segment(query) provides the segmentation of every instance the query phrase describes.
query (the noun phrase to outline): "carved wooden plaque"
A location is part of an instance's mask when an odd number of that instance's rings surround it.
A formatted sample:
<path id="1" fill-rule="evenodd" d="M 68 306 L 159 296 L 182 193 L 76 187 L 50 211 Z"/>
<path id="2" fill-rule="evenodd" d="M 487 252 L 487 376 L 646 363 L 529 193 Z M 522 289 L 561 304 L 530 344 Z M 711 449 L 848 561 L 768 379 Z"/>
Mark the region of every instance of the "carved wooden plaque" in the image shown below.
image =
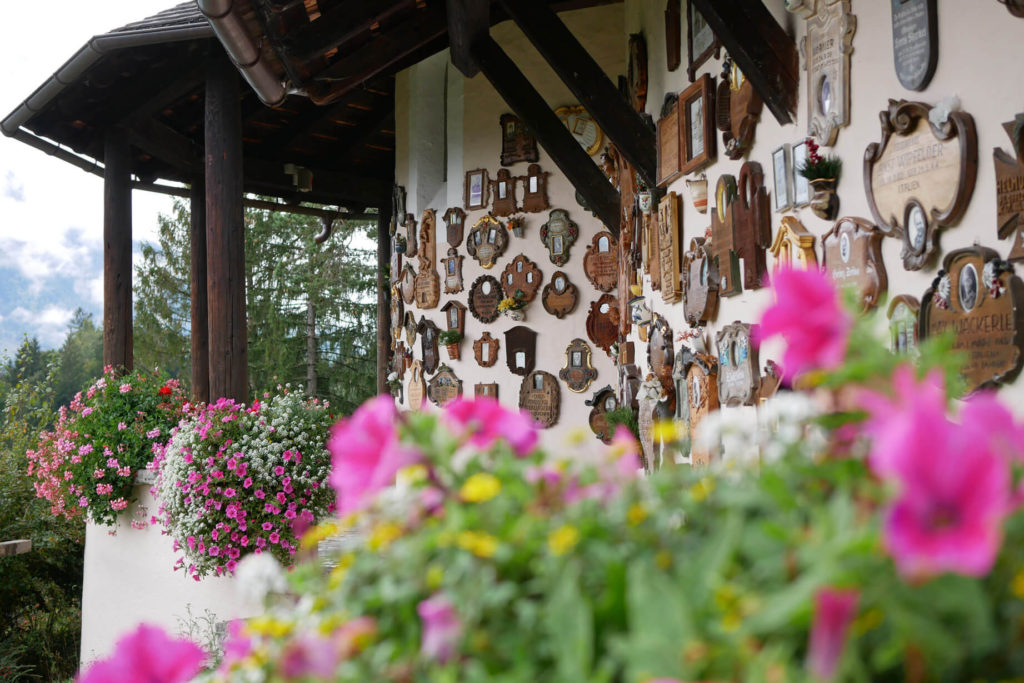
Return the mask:
<path id="1" fill-rule="evenodd" d="M 441 310 L 445 317 L 446 330 L 454 330 L 464 334 L 464 329 L 466 306 L 459 301 L 451 300 L 444 305 Z"/>
<path id="2" fill-rule="evenodd" d="M 704 238 L 693 238 L 690 243 L 690 249 L 686 252 L 683 264 L 684 278 L 684 316 L 689 326 L 696 327 L 711 320 L 717 311 L 718 297 L 718 284 L 717 267 Z"/>
<path id="3" fill-rule="evenodd" d="M 405 239 L 406 243 L 406 247 L 404 253 L 407 258 L 411 258 L 417 255 L 417 237 L 416 222 L 412 214 L 406 214 L 404 219 L 397 234 Z"/>
<path id="4" fill-rule="evenodd" d="M 1024 114 L 1019 114 L 1016 121 L 1004 123 L 1003 127 L 1013 143 L 1014 157 L 998 148 L 994 148 L 994 157 L 996 180 L 997 213 L 998 235 L 1001 240 L 1012 236 L 1013 242 L 1008 259 L 1013 262 L 1024 261 L 1024 132 L 1018 137 L 1013 134 L 1016 125 L 1024 125 Z"/>
<path id="5" fill-rule="evenodd" d="M 405 345 L 402 341 L 396 340 L 393 346 L 393 352 L 389 361 L 389 373 L 394 373 L 399 379 L 403 379 L 406 370 Z"/>
<path id="6" fill-rule="evenodd" d="M 850 11 L 850 0 L 818 0 L 816 13 L 807 20 L 806 34 L 800 45 L 804 67 L 808 75 L 807 79 L 809 134 L 821 145 L 831 146 L 835 144 L 839 128 L 849 125 L 850 91 L 849 83 L 850 59 L 853 49 L 852 43 L 857 23 Z"/>
<path id="7" fill-rule="evenodd" d="M 426 396 L 426 388 L 424 380 L 422 362 L 419 360 L 414 360 L 411 365 L 411 377 L 409 385 L 408 394 L 409 407 L 413 410 L 417 411 L 421 410 Z"/>
<path id="8" fill-rule="evenodd" d="M 695 431 L 706 416 L 719 408 L 718 391 L 718 371 L 717 362 L 714 357 L 706 354 L 697 353 L 693 355 L 693 360 L 686 371 L 687 379 L 687 395 L 689 402 L 689 409 L 691 433 Z M 693 447 L 691 451 L 691 461 L 693 466 L 705 466 L 710 464 L 710 452 Z"/>
<path id="9" fill-rule="evenodd" d="M 760 368 L 757 349 L 752 343 L 751 336 L 752 326 L 737 321 L 722 328 L 716 336 L 718 346 L 719 362 L 718 387 L 720 404 L 727 406 L 754 405 L 757 399 L 760 382 Z"/>
<path id="10" fill-rule="evenodd" d="M 658 240 L 660 255 L 661 290 L 663 299 L 666 303 L 674 303 L 680 300 L 682 293 L 680 274 L 681 246 L 682 241 L 680 196 L 674 192 L 669 192 L 661 201 L 659 205 Z"/>
<path id="11" fill-rule="evenodd" d="M 905 295 L 898 295 L 892 299 L 888 310 L 891 350 L 895 353 L 901 354 L 916 355 L 918 343 L 918 330 L 920 303 L 916 297 Z"/>
<path id="12" fill-rule="evenodd" d="M 656 449 L 654 435 L 655 411 L 662 396 L 663 387 L 650 373 L 641 385 L 637 395 L 638 407 L 638 425 L 639 439 L 642 449 L 641 460 L 644 470 L 648 472 L 658 469 L 660 464 L 658 456 L 660 449 Z"/>
<path id="13" fill-rule="evenodd" d="M 405 304 L 413 304 L 415 300 L 415 294 L 416 272 L 414 268 L 408 262 L 403 267 L 401 275 L 398 281 L 398 286 L 403 300 Z"/>
<path id="14" fill-rule="evenodd" d="M 921 340 L 951 329 L 955 335 L 954 350 L 967 354 L 967 361 L 963 374 L 968 392 L 996 386 L 1014 379 L 1021 368 L 1024 339 L 1024 321 L 1021 307 L 1024 302 L 1024 283 L 1015 273 L 1013 265 L 1000 259 L 996 251 L 985 247 L 975 246 L 953 251 L 945 256 L 941 273 L 926 292 L 921 303 L 919 334 Z"/>
<path id="15" fill-rule="evenodd" d="M 997 0 L 1003 4 L 1004 4 L 1011 15 L 1020 18 L 1024 18 L 1024 0 Z"/>
<path id="16" fill-rule="evenodd" d="M 493 322 L 499 315 L 498 305 L 502 297 L 500 285 L 495 277 L 488 275 L 482 275 L 475 280 L 470 289 L 469 296 L 469 309 L 473 316 L 480 321 L 486 323 Z"/>
<path id="17" fill-rule="evenodd" d="M 463 242 L 464 228 L 464 224 L 466 216 L 465 212 L 461 208 L 453 207 L 448 209 L 442 217 L 446 225 L 446 240 L 451 248 L 456 248 Z"/>
<path id="18" fill-rule="evenodd" d="M 607 385 L 594 393 L 591 399 L 585 400 L 585 405 L 592 406 L 588 419 L 589 426 L 596 436 L 605 443 L 610 443 L 613 436 L 613 432 L 605 417 L 607 413 L 618 409 L 619 405 L 616 395 L 611 386 Z"/>
<path id="19" fill-rule="evenodd" d="M 466 172 L 464 182 L 464 208 L 468 211 L 481 209 L 485 209 L 489 202 L 489 198 L 488 194 L 489 186 L 488 177 L 486 169 L 477 169 Z"/>
<path id="20" fill-rule="evenodd" d="M 647 215 L 643 215 L 644 228 L 646 247 L 644 263 L 645 271 L 650 273 L 651 288 L 656 291 L 660 290 L 661 284 L 659 230 L 655 214 L 652 212 Z"/>
<path id="21" fill-rule="evenodd" d="M 401 276 L 403 265 L 403 255 L 394 250 L 394 244 L 392 243 L 389 268 L 390 270 L 390 281 L 392 284 L 396 284 Z"/>
<path id="22" fill-rule="evenodd" d="M 498 400 L 499 396 L 499 385 L 496 383 L 479 383 L 474 385 L 474 396 L 478 398 L 481 397 L 489 397 Z"/>
<path id="23" fill-rule="evenodd" d="M 401 336 L 405 315 L 404 304 L 397 286 L 392 286 L 390 296 L 390 325 L 392 338 L 396 340 Z"/>
<path id="24" fill-rule="evenodd" d="M 635 411 L 639 408 L 636 396 L 642 381 L 639 369 L 635 363 L 621 363 L 618 367 L 618 371 L 619 391 L 617 397 L 620 405 L 628 406 Z"/>
<path id="25" fill-rule="evenodd" d="M 741 167 L 738 186 L 738 198 L 733 211 L 733 249 L 742 261 L 744 277 L 743 287 L 748 290 L 757 289 L 764 285 L 767 273 L 766 249 L 771 245 L 771 212 L 769 200 L 764 184 L 764 175 L 760 163 L 748 161 Z"/>
<path id="26" fill-rule="evenodd" d="M 417 338 L 417 330 L 418 324 L 412 311 L 406 311 L 404 321 L 404 329 L 407 343 L 411 350 Z"/>
<path id="27" fill-rule="evenodd" d="M 584 270 L 588 278 L 595 288 L 603 292 L 610 292 L 616 287 L 618 279 L 617 254 L 617 240 L 609 231 L 601 231 L 594 235 L 591 243 L 587 248 L 584 257 Z"/>
<path id="28" fill-rule="evenodd" d="M 865 219 L 847 217 L 840 219 L 822 239 L 823 251 L 822 266 L 837 286 L 854 288 L 865 310 L 873 308 L 887 289 L 887 276 L 882 257 L 881 248 L 882 233 L 873 225 Z"/>
<path id="29" fill-rule="evenodd" d="M 485 331 L 481 336 L 473 345 L 476 362 L 482 367 L 492 367 L 497 361 L 499 356 L 500 342 L 499 340 L 492 338 L 489 331 Z"/>
<path id="30" fill-rule="evenodd" d="M 513 177 L 508 169 L 502 168 L 497 172 L 497 176 L 495 180 L 490 181 L 493 198 L 492 215 L 506 217 L 511 215 L 516 212 L 518 208 L 516 203 L 515 190 L 516 179 Z"/>
<path id="31" fill-rule="evenodd" d="M 544 309 L 550 314 L 559 319 L 563 319 L 568 314 L 575 310 L 578 299 L 578 291 L 575 285 L 570 282 L 567 274 L 561 271 L 556 271 L 552 276 L 551 280 L 544 288 L 542 292 L 542 301 Z"/>
<path id="32" fill-rule="evenodd" d="M 539 423 L 545 428 L 549 428 L 558 422 L 560 404 L 560 396 L 557 378 L 549 373 L 542 371 L 537 371 L 529 374 L 524 378 L 521 386 L 519 404 L 520 409 L 526 411 Z"/>
<path id="33" fill-rule="evenodd" d="M 679 68 L 681 61 L 681 0 L 667 0 L 664 16 L 665 25 L 666 65 L 667 70 L 671 72 Z"/>
<path id="34" fill-rule="evenodd" d="M 648 62 L 647 45 L 642 33 L 635 33 L 629 35 L 629 58 L 627 70 L 628 87 L 630 103 L 635 111 L 643 113 L 646 107 L 648 83 Z"/>
<path id="35" fill-rule="evenodd" d="M 525 376 L 533 370 L 536 358 L 536 344 L 537 332 L 524 326 L 517 326 L 505 331 L 506 360 L 509 370 L 514 374 Z"/>
<path id="36" fill-rule="evenodd" d="M 501 286 L 506 297 L 515 297 L 517 292 L 522 292 L 521 298 L 527 301 L 533 301 L 542 281 L 542 274 L 537 265 L 521 253 L 513 259 L 506 267 L 501 275 Z"/>
<path id="37" fill-rule="evenodd" d="M 611 345 L 616 342 L 618 335 L 618 325 L 620 313 L 616 297 L 609 294 L 604 294 L 596 301 L 591 303 L 586 323 L 587 337 L 597 346 L 601 348 L 607 353 L 611 354 Z"/>
<path id="38" fill-rule="evenodd" d="M 718 277 L 718 296 L 735 296 L 742 292 L 742 285 L 736 241 L 735 209 L 738 191 L 735 177 L 726 174 L 719 178 L 715 191 L 716 207 L 712 214 L 711 237 L 710 251 L 713 255 L 716 273 Z"/>
<path id="39" fill-rule="evenodd" d="M 924 90 L 934 75 L 938 57 L 938 40 L 936 0 L 891 0 L 894 62 L 897 76 L 905 89 L 916 91 Z"/>
<path id="40" fill-rule="evenodd" d="M 662 110 L 662 114 L 657 123 L 657 141 L 658 147 L 657 164 L 657 183 L 659 187 L 665 187 L 673 181 L 682 175 L 682 166 L 680 132 L 680 117 L 678 97 L 674 96 L 671 101 L 666 102 Z"/>
<path id="41" fill-rule="evenodd" d="M 687 372 L 694 359 L 694 351 L 687 346 L 683 345 L 675 356 L 672 377 L 675 388 L 675 395 L 676 403 L 674 419 L 689 427 L 690 421 L 689 389 L 688 384 Z"/>
<path id="42" fill-rule="evenodd" d="M 442 407 L 456 398 L 462 395 L 462 383 L 448 366 L 442 366 L 437 374 L 432 378 L 428 384 L 427 394 L 430 400 L 437 406 Z"/>
<path id="43" fill-rule="evenodd" d="M 673 332 L 666 319 L 660 315 L 656 315 L 652 325 L 648 345 L 648 367 L 663 387 L 663 394 L 674 394 L 672 377 L 674 362 L 674 353 Z"/>
<path id="44" fill-rule="evenodd" d="M 964 112 L 950 112 L 946 122 L 939 127 L 928 119 L 934 108 L 924 103 L 890 100 L 888 110 L 881 113 L 882 141 L 867 146 L 864 165 L 864 180 L 870 208 L 879 228 L 884 234 L 903 239 L 901 256 L 907 270 L 918 270 L 926 264 L 935 250 L 937 230 L 960 220 L 971 198 L 976 180 L 978 156 L 977 139 L 973 118 Z"/>
<path id="45" fill-rule="evenodd" d="M 464 288 L 463 282 L 462 267 L 464 257 L 457 254 L 456 249 L 450 247 L 447 251 L 447 257 L 440 260 L 444 271 L 444 291 L 447 295 L 461 292 Z"/>
<path id="46" fill-rule="evenodd" d="M 815 238 L 798 219 L 792 216 L 784 216 L 770 249 L 774 259 L 773 272 L 786 268 L 816 269 L 818 264 L 814 246 Z"/>
<path id="47" fill-rule="evenodd" d="M 423 369 L 426 374 L 431 374 L 436 370 L 439 363 L 438 338 L 439 330 L 434 322 L 422 316 L 418 326 L 418 330 L 421 347 L 421 352 L 423 363 Z"/>
<path id="48" fill-rule="evenodd" d="M 570 248 L 576 240 L 579 234 L 579 227 L 569 217 L 568 212 L 563 209 L 553 209 L 549 215 L 549 220 L 541 227 L 540 234 L 541 240 L 547 248 L 551 262 L 559 266 L 563 265 L 568 261 L 570 254 Z"/>
<path id="49" fill-rule="evenodd" d="M 431 309 L 437 306 L 440 296 L 440 278 L 436 270 L 436 219 L 434 210 L 428 209 L 422 213 L 419 232 L 420 242 L 418 255 L 419 261 L 419 270 L 416 277 L 415 286 L 415 298 L 417 307 L 421 309 Z"/>
<path id="50" fill-rule="evenodd" d="M 763 101 L 749 81 L 735 63 L 727 60 L 725 72 L 718 88 L 715 104 L 718 128 L 722 131 L 726 157 L 735 160 L 742 158 L 752 146 L 763 106 Z"/>
<path id="51" fill-rule="evenodd" d="M 581 393 L 587 390 L 591 384 L 597 377 L 597 370 L 591 365 L 591 349 L 584 339 L 577 338 L 572 340 L 566 349 L 565 356 L 565 365 L 559 373 L 559 378 L 565 382 L 570 390 L 576 393 Z"/>
<path id="52" fill-rule="evenodd" d="M 508 244 L 508 231 L 498 220 L 491 216 L 485 216 L 478 220 L 467 236 L 466 245 L 467 252 L 485 269 L 491 268 L 495 262 L 504 252 Z"/>
<path id="53" fill-rule="evenodd" d="M 432 267 L 421 268 L 416 277 L 415 284 L 415 302 L 417 307 L 424 310 L 435 308 L 439 302 L 440 294 L 440 279 L 436 269 Z"/>
<path id="54" fill-rule="evenodd" d="M 510 113 L 501 115 L 500 121 L 502 141 L 501 166 L 511 166 L 519 162 L 537 162 L 539 157 L 536 138 L 529 131 L 518 116 Z"/>
<path id="55" fill-rule="evenodd" d="M 547 210 L 550 206 L 547 195 L 547 185 L 549 172 L 541 171 L 539 164 L 533 163 L 528 168 L 527 175 L 519 177 L 524 189 L 522 208 L 525 212 L 535 213 Z"/>

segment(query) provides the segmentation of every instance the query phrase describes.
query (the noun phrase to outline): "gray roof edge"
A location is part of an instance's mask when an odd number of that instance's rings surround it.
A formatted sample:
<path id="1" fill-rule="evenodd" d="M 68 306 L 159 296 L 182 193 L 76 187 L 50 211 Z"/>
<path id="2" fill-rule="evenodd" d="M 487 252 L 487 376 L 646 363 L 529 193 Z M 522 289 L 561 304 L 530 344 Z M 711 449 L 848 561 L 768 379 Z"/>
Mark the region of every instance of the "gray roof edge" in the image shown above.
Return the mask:
<path id="1" fill-rule="evenodd" d="M 62 65 L 59 69 L 6 117 L 0 123 L 0 129 L 7 137 L 15 136 L 18 131 L 68 86 L 76 81 L 105 54 L 122 49 L 164 43 L 211 38 L 215 37 L 212 27 L 206 23 L 186 26 L 136 30 L 95 36 Z"/>

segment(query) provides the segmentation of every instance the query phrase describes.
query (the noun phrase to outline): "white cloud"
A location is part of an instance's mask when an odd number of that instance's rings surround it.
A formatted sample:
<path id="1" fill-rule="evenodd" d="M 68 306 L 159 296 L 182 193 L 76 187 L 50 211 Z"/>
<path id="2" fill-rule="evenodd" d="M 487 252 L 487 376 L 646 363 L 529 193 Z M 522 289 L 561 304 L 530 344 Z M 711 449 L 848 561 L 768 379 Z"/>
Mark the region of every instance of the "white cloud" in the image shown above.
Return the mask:
<path id="1" fill-rule="evenodd" d="M 12 320 L 18 322 L 32 334 L 36 336 L 44 347 L 55 347 L 61 345 L 66 335 L 67 327 L 74 314 L 73 310 L 56 306 L 47 306 L 41 311 L 32 311 L 20 306 L 12 311 L 9 316 Z"/>
<path id="2" fill-rule="evenodd" d="M 24 201 L 24 188 L 23 184 L 19 182 L 13 171 L 7 171 L 3 193 L 4 197 L 12 199 L 18 202 Z"/>

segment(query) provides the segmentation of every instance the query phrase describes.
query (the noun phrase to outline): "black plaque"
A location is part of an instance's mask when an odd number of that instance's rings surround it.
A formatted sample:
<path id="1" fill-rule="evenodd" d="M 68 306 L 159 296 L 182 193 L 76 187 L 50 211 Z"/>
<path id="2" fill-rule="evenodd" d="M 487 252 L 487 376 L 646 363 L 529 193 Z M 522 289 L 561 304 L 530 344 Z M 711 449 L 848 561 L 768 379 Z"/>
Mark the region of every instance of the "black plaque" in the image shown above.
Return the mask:
<path id="1" fill-rule="evenodd" d="M 933 77 L 936 67 L 938 55 L 938 41 L 936 0 L 891 0 L 892 13 L 893 44 L 895 68 L 899 80 L 904 87 L 910 90 L 920 91 L 925 89 Z"/>

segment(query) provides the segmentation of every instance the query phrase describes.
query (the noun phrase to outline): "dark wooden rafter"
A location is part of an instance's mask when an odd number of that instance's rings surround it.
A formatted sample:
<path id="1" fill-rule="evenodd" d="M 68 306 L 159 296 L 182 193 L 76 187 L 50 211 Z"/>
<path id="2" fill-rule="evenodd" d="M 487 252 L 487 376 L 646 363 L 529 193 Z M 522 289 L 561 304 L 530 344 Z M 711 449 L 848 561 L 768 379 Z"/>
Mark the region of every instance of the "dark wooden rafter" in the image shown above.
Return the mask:
<path id="1" fill-rule="evenodd" d="M 690 0 L 703 16 L 736 64 L 753 86 L 780 124 L 792 123 L 795 119 L 799 86 L 799 59 L 795 41 L 786 32 L 760 0 Z"/>
<path id="2" fill-rule="evenodd" d="M 554 162 L 575 187 L 589 207 L 613 234 L 618 235 L 620 219 L 619 195 L 604 174 L 587 154 L 546 102 L 500 46 L 488 35 L 473 41 L 471 53 L 480 70 L 515 113 L 529 126 Z"/>
<path id="3" fill-rule="evenodd" d="M 498 0 L 564 83 L 573 93 L 624 156 L 637 170 L 650 186 L 656 186 L 656 142 L 654 132 L 637 112 L 631 108 L 616 86 L 553 10 L 544 0 Z M 468 2 L 473 0 L 449 0 L 449 2 Z"/>
<path id="4" fill-rule="evenodd" d="M 138 105 L 125 113 L 119 121 L 119 125 L 130 126 L 153 116 L 169 105 L 183 97 L 200 89 L 204 82 L 203 70 L 196 65 L 184 71 L 181 76 L 169 83 L 165 84 L 153 93 L 148 95 L 137 94 Z"/>
<path id="5" fill-rule="evenodd" d="M 284 53 L 291 58 L 300 62 L 312 60 L 331 50 L 388 21 L 392 16 L 416 6 L 416 0 L 401 0 L 397 2 L 383 3 L 379 0 L 352 0 L 332 6 L 322 13 L 320 17 L 303 27 L 290 32 L 282 38 L 281 46 Z"/>
<path id="6" fill-rule="evenodd" d="M 473 78 L 480 71 L 471 53 L 473 43 L 488 35 L 490 23 L 490 0 L 446 0 L 450 52 L 452 64 L 467 78 Z"/>

